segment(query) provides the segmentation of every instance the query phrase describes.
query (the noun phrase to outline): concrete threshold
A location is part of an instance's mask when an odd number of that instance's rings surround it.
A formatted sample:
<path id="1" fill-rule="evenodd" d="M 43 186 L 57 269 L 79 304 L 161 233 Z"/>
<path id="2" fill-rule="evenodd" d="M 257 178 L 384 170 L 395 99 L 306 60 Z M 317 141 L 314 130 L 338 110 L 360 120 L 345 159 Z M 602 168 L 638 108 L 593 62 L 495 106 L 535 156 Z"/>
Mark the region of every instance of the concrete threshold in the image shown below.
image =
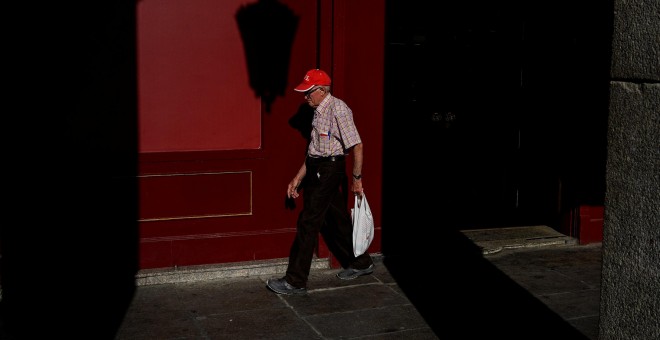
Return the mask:
<path id="1" fill-rule="evenodd" d="M 464 230 L 460 232 L 471 240 L 475 244 L 481 248 L 484 255 L 489 255 L 498 253 L 504 250 L 512 249 L 557 246 L 576 245 L 578 242 L 576 238 L 564 235 L 549 227 L 544 225 L 538 225 L 536 226 L 528 226 L 501 228 L 486 229 Z"/>
<path id="2" fill-rule="evenodd" d="M 136 285 L 140 286 L 171 283 L 180 283 L 201 281 L 225 278 L 247 277 L 251 276 L 272 275 L 285 272 L 288 262 L 287 258 L 266 260 L 205 265 L 174 267 L 140 270 L 136 276 Z M 312 262 L 312 269 L 328 269 L 330 266 L 327 259 L 321 259 L 315 258 Z"/>

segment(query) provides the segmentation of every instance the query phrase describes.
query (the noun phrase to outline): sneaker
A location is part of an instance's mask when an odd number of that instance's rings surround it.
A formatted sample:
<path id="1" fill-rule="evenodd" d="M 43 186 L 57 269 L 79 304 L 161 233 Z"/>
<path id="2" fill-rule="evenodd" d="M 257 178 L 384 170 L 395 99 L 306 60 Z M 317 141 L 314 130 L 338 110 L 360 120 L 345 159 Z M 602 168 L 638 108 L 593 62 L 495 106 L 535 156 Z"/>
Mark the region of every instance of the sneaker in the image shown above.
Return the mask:
<path id="1" fill-rule="evenodd" d="M 350 267 L 337 273 L 336 275 L 339 279 L 346 280 L 351 280 L 363 275 L 367 275 L 372 273 L 374 268 L 373 262 L 370 266 L 364 269 L 358 269 L 350 268 Z"/>
<path id="2" fill-rule="evenodd" d="M 297 288 L 291 285 L 283 278 L 278 279 L 276 278 L 272 278 L 267 280 L 267 287 L 273 291 L 279 294 L 291 295 L 298 294 L 306 294 L 306 288 Z"/>

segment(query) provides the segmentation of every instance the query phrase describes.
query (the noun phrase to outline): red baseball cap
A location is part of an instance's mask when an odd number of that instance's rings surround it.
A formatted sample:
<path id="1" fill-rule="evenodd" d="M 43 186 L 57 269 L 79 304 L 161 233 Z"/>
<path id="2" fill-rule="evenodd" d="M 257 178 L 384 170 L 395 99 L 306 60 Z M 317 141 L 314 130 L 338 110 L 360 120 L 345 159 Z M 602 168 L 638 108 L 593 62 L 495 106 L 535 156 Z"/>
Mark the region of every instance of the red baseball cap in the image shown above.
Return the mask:
<path id="1" fill-rule="evenodd" d="M 301 92 L 305 92 L 307 91 L 315 86 L 327 86 L 331 85 L 331 78 L 323 71 L 319 69 L 312 69 L 307 72 L 302 82 L 298 86 L 293 89 L 296 91 Z"/>

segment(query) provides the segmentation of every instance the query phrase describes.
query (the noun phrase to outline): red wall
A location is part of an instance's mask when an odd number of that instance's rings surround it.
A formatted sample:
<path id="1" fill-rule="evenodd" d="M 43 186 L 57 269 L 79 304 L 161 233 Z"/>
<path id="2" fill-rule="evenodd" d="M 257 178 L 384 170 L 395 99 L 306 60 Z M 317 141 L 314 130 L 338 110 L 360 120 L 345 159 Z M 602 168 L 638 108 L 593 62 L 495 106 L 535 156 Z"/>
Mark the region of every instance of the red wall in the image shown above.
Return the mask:
<path id="1" fill-rule="evenodd" d="M 295 232 L 295 224 L 303 198 L 296 199 L 294 208 L 287 208 L 285 194 L 286 186 L 304 160 L 306 139 L 288 123 L 304 102 L 300 94 L 292 90 L 308 69 L 319 66 L 332 74 L 334 94 L 351 105 L 365 148 L 364 184 L 375 219 L 376 235 L 369 252 L 380 252 L 382 151 L 384 4 L 380 1 L 321 0 L 320 46 L 317 50 L 317 2 L 304 0 L 279 1 L 299 17 L 288 68 L 287 89 L 283 95 L 276 97 L 268 113 L 260 100 L 255 104 L 253 90 L 244 84 L 248 76 L 242 47 L 236 51 L 237 29 L 233 15 L 242 4 L 252 4 L 257 2 L 194 0 L 142 0 L 138 12 L 138 49 L 145 58 L 139 61 L 140 125 L 140 269 L 286 258 Z M 217 44 L 219 37 L 231 48 L 206 48 L 205 44 Z M 318 256 L 331 259 L 327 249 L 321 241 Z M 173 50 L 170 37 L 186 50 Z M 257 104 L 260 114 L 253 115 Z M 231 64 L 231 72 L 222 71 Z M 174 30 L 170 22 L 179 23 Z M 167 64 L 180 70 L 167 69 Z"/>
<path id="2" fill-rule="evenodd" d="M 261 102 L 250 89 L 245 55 L 235 16 L 237 10 L 246 1 L 238 0 L 143 0 L 138 2 L 137 10 L 139 113 L 139 151 L 144 152 L 255 149 L 261 147 Z"/>

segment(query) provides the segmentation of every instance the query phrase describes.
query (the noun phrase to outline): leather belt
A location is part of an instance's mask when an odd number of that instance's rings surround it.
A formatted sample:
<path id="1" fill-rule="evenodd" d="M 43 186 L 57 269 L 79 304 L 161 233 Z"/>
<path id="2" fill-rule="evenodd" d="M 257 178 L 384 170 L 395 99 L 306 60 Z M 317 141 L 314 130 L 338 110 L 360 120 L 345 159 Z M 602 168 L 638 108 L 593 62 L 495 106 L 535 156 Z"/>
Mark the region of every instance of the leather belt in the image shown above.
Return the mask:
<path id="1" fill-rule="evenodd" d="M 318 157 L 314 157 L 310 156 L 306 159 L 311 163 L 330 162 L 341 161 L 345 160 L 345 155 L 338 155 L 336 156 Z"/>

